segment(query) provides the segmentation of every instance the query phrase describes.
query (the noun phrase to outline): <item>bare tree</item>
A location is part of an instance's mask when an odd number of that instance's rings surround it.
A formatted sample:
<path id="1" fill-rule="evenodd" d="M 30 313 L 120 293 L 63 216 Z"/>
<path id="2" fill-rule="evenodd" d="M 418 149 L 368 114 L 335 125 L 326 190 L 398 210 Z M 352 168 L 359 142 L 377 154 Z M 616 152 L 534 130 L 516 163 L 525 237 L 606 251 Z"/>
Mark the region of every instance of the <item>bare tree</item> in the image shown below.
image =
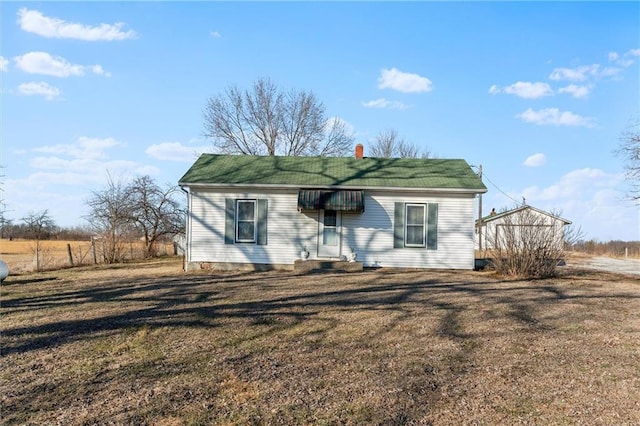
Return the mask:
<path id="1" fill-rule="evenodd" d="M 218 150 L 224 153 L 234 153 L 250 155 L 284 155 L 291 156 L 314 155 L 341 155 L 350 154 L 354 139 L 353 135 L 346 131 L 346 126 L 337 126 L 334 121 L 326 119 L 324 105 L 310 92 L 291 90 L 287 92 L 281 91 L 269 78 L 261 78 L 255 81 L 251 90 L 242 91 L 234 86 L 228 88 L 222 93 L 209 99 L 204 111 L 204 120 L 205 136 L 210 137 Z"/>
<path id="2" fill-rule="evenodd" d="M 51 218 L 47 209 L 36 212 L 31 212 L 20 220 L 27 226 L 28 236 L 36 240 L 41 240 L 47 237 L 51 232 L 55 231 L 55 221 Z"/>
<path id="3" fill-rule="evenodd" d="M 626 177 L 631 186 L 629 197 L 633 200 L 640 203 L 640 118 L 635 123 L 629 126 L 620 136 L 620 143 L 615 153 L 625 161 L 625 165 Z"/>
<path id="4" fill-rule="evenodd" d="M 41 270 L 41 252 L 40 241 L 50 235 L 56 228 L 54 220 L 50 216 L 47 209 L 44 210 L 30 213 L 21 219 L 24 223 L 27 229 L 27 235 L 35 241 L 35 246 L 34 250 L 35 254 L 35 265 L 38 272 Z"/>
<path id="5" fill-rule="evenodd" d="M 325 121 L 324 130 L 324 140 L 315 154 L 322 156 L 342 156 L 352 154 L 355 138 L 353 134 L 348 128 L 347 123 L 338 117 L 333 117 Z"/>
<path id="6" fill-rule="evenodd" d="M 429 151 L 424 151 L 420 156 L 419 151 L 419 149 L 416 145 L 406 142 L 404 138 L 400 137 L 396 130 L 392 129 L 387 129 L 389 130 L 382 131 L 377 135 L 374 142 L 369 148 L 370 155 L 374 157 L 389 158 L 419 158 L 417 157 L 428 158 L 429 156 Z"/>
<path id="7" fill-rule="evenodd" d="M 91 212 L 86 218 L 101 239 L 103 256 L 106 263 L 117 263 L 124 260 L 126 242 L 139 238 L 144 240 L 146 258 L 155 255 L 155 244 L 162 239 L 184 232 L 185 221 L 184 216 L 185 212 L 175 197 L 179 190 L 177 186 L 169 186 L 161 189 L 150 176 L 141 176 L 126 184 L 121 180 L 116 181 L 109 177 L 106 187 L 98 191 L 94 191 L 87 203 Z"/>
<path id="8" fill-rule="evenodd" d="M 575 246 L 579 243 L 585 239 L 586 233 L 583 231 L 581 226 L 576 226 L 572 224 L 564 227 L 564 248 L 567 250 L 573 250 L 574 246 Z"/>
<path id="9" fill-rule="evenodd" d="M 91 197 L 87 202 L 90 211 L 86 219 L 92 227 L 100 236 L 103 243 L 103 256 L 105 263 L 117 263 L 124 260 L 124 244 L 133 229 L 131 222 L 133 197 L 123 180 L 115 180 L 109 175 L 106 187 L 98 191 L 93 191 Z"/>
<path id="10" fill-rule="evenodd" d="M 323 133 L 325 124 L 324 115 L 324 107 L 315 97 L 312 93 L 298 92 L 291 90 L 284 99 L 283 108 L 283 114 L 281 119 L 282 127 L 282 139 L 286 155 L 291 156 L 297 156 L 312 155 L 317 153 L 319 145 L 323 138 Z"/>
<path id="11" fill-rule="evenodd" d="M 132 198 L 131 200 L 130 219 L 134 226 L 143 237 L 145 245 L 145 257 L 151 257 L 155 255 L 155 243 L 164 237 L 170 237 L 184 232 L 185 222 L 184 210 L 174 197 L 180 189 L 176 186 L 168 186 L 164 188 L 159 187 L 151 177 L 147 176 L 135 178 L 128 188 L 128 192 Z"/>
<path id="12" fill-rule="evenodd" d="M 4 210 L 2 205 L 0 203 L 0 238 L 5 238 L 5 234 L 9 234 L 5 231 L 12 226 L 12 220 L 5 217 L 5 210 Z"/>

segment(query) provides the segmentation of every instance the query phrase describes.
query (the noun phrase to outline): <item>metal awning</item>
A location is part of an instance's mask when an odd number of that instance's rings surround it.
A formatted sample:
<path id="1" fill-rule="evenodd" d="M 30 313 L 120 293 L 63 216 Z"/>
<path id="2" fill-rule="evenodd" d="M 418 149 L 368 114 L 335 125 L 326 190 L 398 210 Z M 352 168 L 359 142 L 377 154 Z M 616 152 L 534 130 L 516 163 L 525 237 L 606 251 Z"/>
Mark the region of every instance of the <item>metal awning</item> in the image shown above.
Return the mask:
<path id="1" fill-rule="evenodd" d="M 300 189 L 298 195 L 298 210 L 321 210 L 319 209 L 362 213 L 364 210 L 364 190 L 304 190 Z"/>

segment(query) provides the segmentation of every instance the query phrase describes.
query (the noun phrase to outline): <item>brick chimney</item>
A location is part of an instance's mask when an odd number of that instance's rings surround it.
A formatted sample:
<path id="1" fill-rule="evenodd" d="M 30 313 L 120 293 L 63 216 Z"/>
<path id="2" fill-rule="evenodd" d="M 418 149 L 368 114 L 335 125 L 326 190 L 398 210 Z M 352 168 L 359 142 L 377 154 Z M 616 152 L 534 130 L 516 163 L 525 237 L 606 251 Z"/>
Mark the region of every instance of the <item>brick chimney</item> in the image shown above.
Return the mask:
<path id="1" fill-rule="evenodd" d="M 363 145 L 359 143 L 359 144 L 356 145 L 355 150 L 355 158 L 358 159 L 363 159 L 363 153 L 364 149 Z"/>

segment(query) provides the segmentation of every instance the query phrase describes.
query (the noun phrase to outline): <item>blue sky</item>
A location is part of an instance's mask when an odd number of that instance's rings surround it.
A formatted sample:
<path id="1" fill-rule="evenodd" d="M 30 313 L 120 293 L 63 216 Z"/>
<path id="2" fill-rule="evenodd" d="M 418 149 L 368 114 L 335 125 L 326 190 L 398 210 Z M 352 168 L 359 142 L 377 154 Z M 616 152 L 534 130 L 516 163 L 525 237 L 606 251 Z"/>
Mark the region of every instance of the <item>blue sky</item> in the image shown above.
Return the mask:
<path id="1" fill-rule="evenodd" d="M 281 88 L 311 91 L 325 104 L 327 114 L 345 121 L 366 149 L 379 132 L 393 128 L 406 140 L 442 158 L 463 158 L 473 165 L 482 165 L 488 192 L 483 198 L 484 212 L 513 206 L 524 197 L 529 205 L 558 212 L 581 228 L 588 238 L 640 240 L 640 209 L 624 199 L 623 161 L 613 154 L 621 133 L 639 116 L 640 4 L 636 2 L 471 2 L 325 2 L 303 3 L 149 2 L 99 3 L 3 2 L 0 10 L 1 148 L 7 216 L 17 222 L 29 212 L 47 209 L 60 226 L 84 224 L 85 203 L 93 191 L 103 189 L 109 173 L 124 179 L 147 173 L 161 184 L 176 183 L 200 152 L 212 152 L 212 142 L 203 137 L 203 109 L 208 99 L 232 85 L 247 89 L 257 78 L 268 77 Z"/>

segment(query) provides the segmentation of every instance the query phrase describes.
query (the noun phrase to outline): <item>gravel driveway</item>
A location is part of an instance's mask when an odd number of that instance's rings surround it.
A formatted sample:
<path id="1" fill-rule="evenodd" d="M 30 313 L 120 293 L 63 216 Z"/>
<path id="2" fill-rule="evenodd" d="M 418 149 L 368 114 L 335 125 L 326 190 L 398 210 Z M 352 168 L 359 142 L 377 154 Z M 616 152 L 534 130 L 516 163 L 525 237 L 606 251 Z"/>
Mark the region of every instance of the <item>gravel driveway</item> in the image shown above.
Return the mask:
<path id="1" fill-rule="evenodd" d="M 582 259 L 576 263 L 576 266 L 584 267 L 616 273 L 640 275 L 640 260 L 632 259 L 619 259 L 604 257 L 594 257 L 589 259 Z M 572 261 L 567 264 L 571 265 Z"/>

